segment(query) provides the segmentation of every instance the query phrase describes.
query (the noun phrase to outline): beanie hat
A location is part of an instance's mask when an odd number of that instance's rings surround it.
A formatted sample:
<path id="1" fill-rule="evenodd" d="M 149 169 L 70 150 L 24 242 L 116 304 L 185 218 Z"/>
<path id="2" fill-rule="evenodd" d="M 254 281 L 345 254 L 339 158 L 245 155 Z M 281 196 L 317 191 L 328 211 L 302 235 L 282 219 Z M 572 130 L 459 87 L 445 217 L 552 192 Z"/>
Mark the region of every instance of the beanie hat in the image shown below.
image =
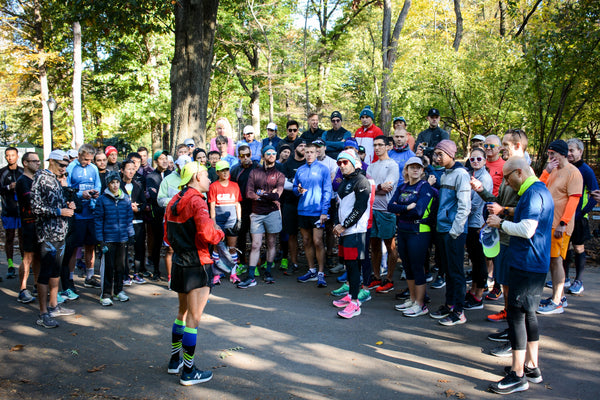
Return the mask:
<path id="1" fill-rule="evenodd" d="M 351 138 L 346 139 L 345 144 L 344 142 L 344 147 L 348 147 L 350 146 L 354 148 L 358 151 L 358 144 L 355 138 L 349 137 Z"/>
<path id="2" fill-rule="evenodd" d="M 367 116 L 374 120 L 374 114 L 369 105 L 366 105 L 360 113 L 359 117 Z"/>
<path id="3" fill-rule="evenodd" d="M 445 139 L 441 141 L 435 146 L 435 149 L 439 149 L 443 151 L 447 154 L 452 158 L 454 158 L 457 150 L 456 144 L 451 140 L 447 139 Z"/>
<path id="4" fill-rule="evenodd" d="M 107 146 L 105 150 L 105 155 L 107 156 L 112 153 L 118 153 L 118 150 L 113 146 Z"/>
<path id="5" fill-rule="evenodd" d="M 354 167 L 356 168 L 356 159 L 352 153 L 351 151 L 345 150 L 341 152 L 340 152 L 337 158 L 337 161 L 344 159 L 349 160 L 353 166 Z"/>
<path id="6" fill-rule="evenodd" d="M 274 151 L 276 150 L 274 146 L 270 145 L 268 145 L 262 148 L 262 153 L 260 153 L 264 156 L 265 153 L 269 150 L 274 150 Z"/>
<path id="7" fill-rule="evenodd" d="M 549 150 L 552 150 L 559 154 L 560 154 L 566 157 L 568 154 L 568 146 L 566 142 L 562 140 L 556 140 L 552 142 L 551 142 L 549 146 Z"/>
<path id="8" fill-rule="evenodd" d="M 333 112 L 332 113 L 330 119 L 339 118 L 341 120 L 342 120 L 342 116 L 340 112 L 339 111 L 335 111 Z"/>
<path id="9" fill-rule="evenodd" d="M 117 171 L 108 171 L 105 178 L 106 182 L 107 185 L 111 183 L 112 181 L 116 180 L 120 182 L 121 182 L 121 177 L 119 172 Z"/>

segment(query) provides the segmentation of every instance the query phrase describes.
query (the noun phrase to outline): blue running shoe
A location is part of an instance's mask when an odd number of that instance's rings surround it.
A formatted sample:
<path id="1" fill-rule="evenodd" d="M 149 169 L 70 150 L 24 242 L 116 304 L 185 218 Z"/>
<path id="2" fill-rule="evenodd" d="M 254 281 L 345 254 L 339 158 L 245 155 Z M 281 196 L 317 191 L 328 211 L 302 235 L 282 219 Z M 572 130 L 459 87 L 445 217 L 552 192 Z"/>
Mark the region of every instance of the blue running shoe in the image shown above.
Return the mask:
<path id="1" fill-rule="evenodd" d="M 567 291 L 569 293 L 573 295 L 580 295 L 583 293 L 584 289 L 582 282 L 583 281 L 578 280 L 574 280 L 573 284 L 570 287 Z"/>
<path id="2" fill-rule="evenodd" d="M 182 372 L 180 379 L 180 384 L 185 386 L 189 386 L 209 381 L 213 375 L 211 371 L 203 371 L 199 370 L 195 367 L 189 372 Z"/>
<path id="3" fill-rule="evenodd" d="M 170 360 L 168 366 L 168 371 L 166 371 L 170 374 L 179 374 L 184 364 L 183 358 L 179 358 L 178 360 Z"/>
<path id="4" fill-rule="evenodd" d="M 317 283 L 317 287 L 327 287 L 327 281 L 326 283 L 324 274 L 318 274 Z"/>
<path id="5" fill-rule="evenodd" d="M 310 269 L 307 273 L 297 278 L 297 281 L 303 283 L 311 281 L 317 281 L 318 279 L 318 275 L 316 271 L 315 272 L 311 272 Z"/>
<path id="6" fill-rule="evenodd" d="M 559 314 L 564 312 L 563 304 L 562 303 L 558 304 L 556 304 L 551 300 L 550 299 L 550 303 L 544 306 L 540 305 L 539 309 L 538 307 L 537 313 L 545 315 L 550 314 Z"/>
<path id="7" fill-rule="evenodd" d="M 336 278 L 336 279 L 338 283 L 343 283 L 347 282 L 347 272 L 345 272 L 340 276 Z"/>

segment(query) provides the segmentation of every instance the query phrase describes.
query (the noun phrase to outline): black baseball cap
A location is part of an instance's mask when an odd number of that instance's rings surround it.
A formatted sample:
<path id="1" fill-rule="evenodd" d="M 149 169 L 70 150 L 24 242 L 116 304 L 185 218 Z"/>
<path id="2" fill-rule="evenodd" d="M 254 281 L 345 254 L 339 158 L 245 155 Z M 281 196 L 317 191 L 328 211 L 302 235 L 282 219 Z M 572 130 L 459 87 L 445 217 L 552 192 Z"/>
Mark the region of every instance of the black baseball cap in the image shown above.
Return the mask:
<path id="1" fill-rule="evenodd" d="M 439 110 L 435 108 L 431 108 L 428 113 L 428 117 L 439 117 L 440 115 L 440 114 Z"/>

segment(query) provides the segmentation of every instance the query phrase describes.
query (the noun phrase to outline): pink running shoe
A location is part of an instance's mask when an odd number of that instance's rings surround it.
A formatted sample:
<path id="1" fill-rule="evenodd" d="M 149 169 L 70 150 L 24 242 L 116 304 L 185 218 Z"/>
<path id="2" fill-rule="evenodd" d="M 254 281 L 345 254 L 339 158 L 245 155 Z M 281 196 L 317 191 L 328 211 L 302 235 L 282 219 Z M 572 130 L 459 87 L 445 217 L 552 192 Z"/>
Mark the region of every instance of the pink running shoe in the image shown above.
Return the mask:
<path id="1" fill-rule="evenodd" d="M 341 308 L 345 308 L 351 301 L 351 297 L 348 293 L 347 295 L 340 299 L 336 300 L 333 301 L 333 305 L 336 307 Z"/>
<path id="2" fill-rule="evenodd" d="M 241 282 L 241 280 L 237 275 L 236 273 L 231 273 L 230 277 L 229 279 L 231 283 L 236 284 L 240 282 Z"/>
<path id="3" fill-rule="evenodd" d="M 213 279 L 213 285 L 220 285 L 221 283 L 220 278 L 221 280 L 220 275 L 215 275 Z"/>
<path id="4" fill-rule="evenodd" d="M 342 310 L 338 311 L 338 315 L 343 318 L 349 319 L 355 316 L 357 316 L 361 314 L 361 310 L 359 304 L 358 304 L 354 302 L 350 301 L 348 305 Z"/>

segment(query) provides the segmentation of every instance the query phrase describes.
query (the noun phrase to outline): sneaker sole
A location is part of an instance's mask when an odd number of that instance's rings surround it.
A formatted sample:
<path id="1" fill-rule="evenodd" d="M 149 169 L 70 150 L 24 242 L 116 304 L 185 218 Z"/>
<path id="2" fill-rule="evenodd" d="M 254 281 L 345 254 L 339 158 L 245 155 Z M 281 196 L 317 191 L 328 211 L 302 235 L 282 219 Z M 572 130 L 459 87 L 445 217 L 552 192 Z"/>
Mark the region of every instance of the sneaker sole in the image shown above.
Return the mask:
<path id="1" fill-rule="evenodd" d="M 413 314 L 403 313 L 404 316 L 409 317 L 416 317 L 428 314 L 429 311 L 427 310 L 428 311 L 423 311 L 416 313 Z"/>
<path id="2" fill-rule="evenodd" d="M 36 321 L 36 324 L 39 326 L 41 326 L 47 329 L 57 328 L 59 326 L 58 324 L 56 325 L 51 326 L 47 325 L 46 325 L 42 322 Z"/>
<path id="3" fill-rule="evenodd" d="M 376 290 L 376 293 L 380 293 L 384 294 L 389 293 L 395 290 L 393 289 L 395 288 L 390 288 L 392 289 L 384 290 Z"/>
<path id="4" fill-rule="evenodd" d="M 527 382 L 525 385 L 521 385 L 508 390 L 508 388 L 504 390 L 500 389 L 496 390 L 496 389 L 490 386 L 488 390 L 495 393 L 500 394 L 509 394 L 521 391 L 525 391 L 529 389 L 529 386 Z"/>
<path id="5" fill-rule="evenodd" d="M 29 300 L 25 300 L 17 299 L 18 302 L 23 304 L 27 304 L 35 301 L 36 299 L 35 297 Z"/>
<path id="6" fill-rule="evenodd" d="M 203 379 L 189 380 L 183 381 L 185 380 L 180 379 L 180 384 L 184 386 L 191 386 L 197 384 L 206 382 L 211 380 L 212 378 L 212 374 L 210 377 Z"/>
<path id="7" fill-rule="evenodd" d="M 464 307 L 465 310 L 475 310 L 484 309 L 484 307 L 482 303 L 481 305 L 479 305 L 471 307 Z"/>
<path id="8" fill-rule="evenodd" d="M 537 310 L 536 312 L 539 314 L 543 315 L 560 314 L 564 313 L 564 307 L 560 307 L 562 308 L 557 308 L 553 310 L 549 311 L 543 311 Z"/>
<path id="9" fill-rule="evenodd" d="M 440 286 L 435 285 L 437 286 L 433 286 L 432 284 L 431 288 L 434 289 L 440 289 L 446 286 L 446 284 L 444 284 Z"/>
<path id="10" fill-rule="evenodd" d="M 245 289 L 256 286 L 257 284 L 255 281 L 254 283 L 246 286 L 242 286 L 238 285 L 237 288 L 241 289 Z"/>
<path id="11" fill-rule="evenodd" d="M 302 280 L 298 279 L 297 280 L 299 283 L 314 282 L 318 281 L 318 278 L 314 277 L 316 278 L 310 278 L 306 280 Z"/>
<path id="12" fill-rule="evenodd" d="M 359 308 L 359 310 L 355 312 L 351 315 L 343 315 L 342 316 L 341 311 L 337 313 L 339 317 L 346 319 L 350 319 L 361 314 L 361 310 Z"/>
<path id="13" fill-rule="evenodd" d="M 498 342 L 503 343 L 509 342 L 509 339 L 507 338 L 493 338 L 489 336 L 488 335 L 487 339 L 494 342 Z"/>
<path id="14" fill-rule="evenodd" d="M 440 320 L 447 317 L 450 314 L 441 315 L 430 313 L 429 316 L 434 319 Z"/>
<path id="15" fill-rule="evenodd" d="M 182 369 L 184 365 L 183 360 L 180 365 L 179 364 L 177 369 L 169 369 L 167 370 L 168 374 L 180 374 Z"/>

